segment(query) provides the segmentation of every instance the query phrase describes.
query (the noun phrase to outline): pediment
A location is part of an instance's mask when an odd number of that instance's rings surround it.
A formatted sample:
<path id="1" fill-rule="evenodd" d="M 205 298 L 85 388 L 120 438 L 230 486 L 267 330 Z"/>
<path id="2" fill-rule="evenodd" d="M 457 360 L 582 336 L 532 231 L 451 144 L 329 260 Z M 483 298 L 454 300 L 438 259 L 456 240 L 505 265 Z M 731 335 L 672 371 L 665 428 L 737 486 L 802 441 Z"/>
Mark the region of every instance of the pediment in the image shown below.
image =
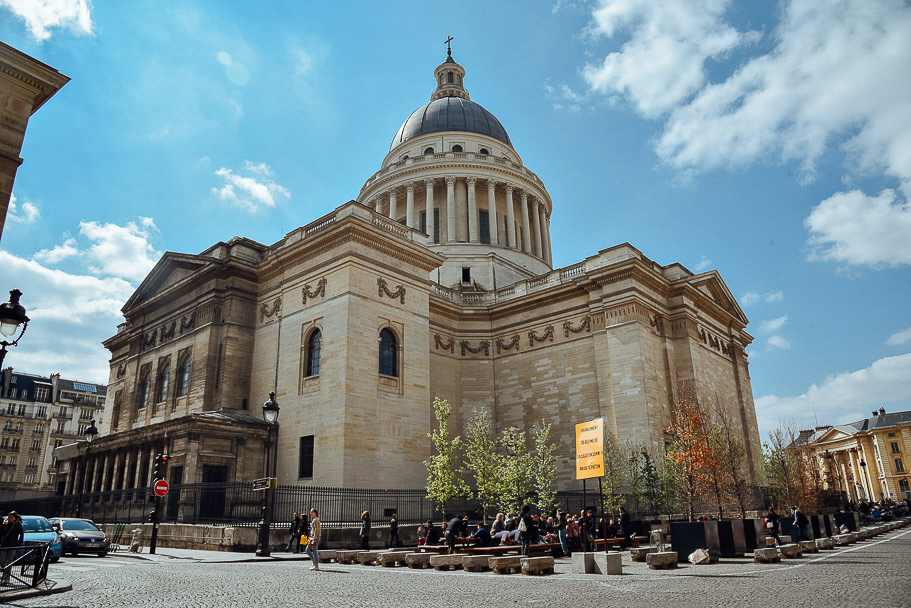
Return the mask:
<path id="1" fill-rule="evenodd" d="M 709 300 L 736 318 L 745 326 L 749 322 L 743 311 L 717 271 L 713 270 L 686 279 L 693 287 Z"/>
<path id="2" fill-rule="evenodd" d="M 152 299 L 157 295 L 166 291 L 171 287 L 184 281 L 192 275 L 213 262 L 211 258 L 197 255 L 166 252 L 123 306 L 122 311 L 126 316 L 128 310 L 145 301 Z"/>
<path id="3" fill-rule="evenodd" d="M 818 443 L 848 439 L 854 436 L 857 431 L 851 427 L 836 426 L 827 430 L 814 441 L 814 443 Z"/>

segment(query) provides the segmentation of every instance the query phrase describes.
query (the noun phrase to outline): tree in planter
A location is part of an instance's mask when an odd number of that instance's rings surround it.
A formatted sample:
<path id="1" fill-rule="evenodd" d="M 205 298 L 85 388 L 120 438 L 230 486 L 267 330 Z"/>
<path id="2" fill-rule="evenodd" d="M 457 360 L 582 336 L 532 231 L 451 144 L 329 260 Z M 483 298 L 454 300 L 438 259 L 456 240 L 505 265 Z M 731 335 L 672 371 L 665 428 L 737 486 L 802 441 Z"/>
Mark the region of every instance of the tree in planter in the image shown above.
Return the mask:
<path id="1" fill-rule="evenodd" d="M 506 512 L 518 514 L 533 488 L 532 477 L 534 466 L 534 461 L 527 448 L 525 432 L 514 427 L 510 427 L 504 430 L 500 442 L 503 452 L 498 457 L 499 484 L 498 501 L 500 509 Z"/>
<path id="2" fill-rule="evenodd" d="M 499 482 L 498 461 L 496 451 L 496 442 L 490 417 L 486 410 L 473 409 L 471 418 L 466 430 L 467 440 L 465 455 L 465 465 L 472 473 L 474 479 L 475 497 L 482 505 L 483 518 L 485 525 L 488 509 L 495 504 L 499 493 Z"/>
<path id="3" fill-rule="evenodd" d="M 769 441 L 763 443 L 763 474 L 774 502 L 779 505 L 792 505 L 796 503 L 800 494 L 801 476 L 800 472 L 801 463 L 796 452 L 788 448 L 793 442 L 795 435 L 788 425 L 781 423 L 769 433 Z"/>
<path id="4" fill-rule="evenodd" d="M 704 491 L 712 489 L 712 467 L 716 465 L 706 432 L 705 415 L 695 395 L 690 391 L 685 391 L 673 402 L 671 410 L 671 423 L 668 430 L 671 440 L 667 453 L 668 460 L 674 464 L 673 470 L 677 475 L 680 495 L 683 500 L 689 521 L 694 521 L 697 500 Z"/>
<path id="5" fill-rule="evenodd" d="M 536 425 L 531 429 L 535 444 L 535 453 L 532 459 L 534 468 L 533 483 L 534 490 L 537 496 L 536 506 L 539 513 L 546 515 L 552 512 L 556 505 L 555 501 L 556 493 L 555 485 L 557 476 L 556 462 L 557 446 L 551 439 L 551 425 L 542 421 L 540 428 Z"/>
<path id="6" fill-rule="evenodd" d="M 612 515 L 617 513 L 618 508 L 623 504 L 624 496 L 622 492 L 626 481 L 624 473 L 628 465 L 624 454 L 610 430 L 605 433 L 604 444 L 604 474 L 601 480 L 601 488 L 604 500 L 604 508 L 608 518 Z"/>
<path id="7" fill-rule="evenodd" d="M 637 517 L 640 516 L 640 506 L 642 490 L 641 486 L 642 482 L 640 462 L 640 458 L 642 446 L 639 446 L 626 442 L 623 452 L 625 469 L 623 474 L 627 489 L 626 493 L 627 499 L 626 509 L 631 513 L 635 513 Z"/>
<path id="8" fill-rule="evenodd" d="M 433 403 L 434 413 L 439 426 L 427 435 L 432 441 L 434 453 L 424 464 L 428 471 L 427 486 L 427 498 L 431 500 L 441 512 L 445 513 L 445 508 L 448 501 L 458 496 L 462 496 L 468 493 L 468 488 L 463 479 L 463 468 L 459 463 L 459 451 L 463 448 L 460 436 L 450 437 L 448 426 L 448 421 L 451 415 L 452 407 L 446 400 L 435 398 Z"/>
<path id="9" fill-rule="evenodd" d="M 654 459 L 645 445 L 639 447 L 640 452 L 639 465 L 640 469 L 639 473 L 642 489 L 640 493 L 645 507 L 646 512 L 651 513 L 653 518 L 657 518 L 662 508 L 663 503 L 662 496 L 662 483 L 659 469 Z"/>
<path id="10" fill-rule="evenodd" d="M 722 474 L 722 481 L 726 494 L 731 500 L 734 506 L 739 512 L 741 518 L 746 518 L 747 503 L 749 499 L 749 475 L 747 471 L 746 451 L 741 437 L 734 425 L 732 418 L 722 404 L 716 400 L 715 416 L 719 430 L 715 437 L 715 452 L 720 463 Z"/>

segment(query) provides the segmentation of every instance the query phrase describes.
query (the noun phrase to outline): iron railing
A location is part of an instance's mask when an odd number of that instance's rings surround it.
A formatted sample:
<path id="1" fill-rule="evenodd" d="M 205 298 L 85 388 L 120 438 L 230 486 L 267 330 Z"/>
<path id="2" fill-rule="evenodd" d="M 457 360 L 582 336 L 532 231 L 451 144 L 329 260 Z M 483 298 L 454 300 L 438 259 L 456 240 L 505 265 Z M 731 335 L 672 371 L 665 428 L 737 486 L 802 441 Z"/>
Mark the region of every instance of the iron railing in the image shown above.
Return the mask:
<path id="1" fill-rule="evenodd" d="M 19 590 L 23 587 L 37 588 L 42 582 L 46 584 L 50 553 L 50 543 L 36 543 L 17 547 L 5 547 L 0 550 L 0 564 L 4 573 L 8 573 L 9 577 L 8 584 L 0 587 L 0 593 L 8 591 Z"/>

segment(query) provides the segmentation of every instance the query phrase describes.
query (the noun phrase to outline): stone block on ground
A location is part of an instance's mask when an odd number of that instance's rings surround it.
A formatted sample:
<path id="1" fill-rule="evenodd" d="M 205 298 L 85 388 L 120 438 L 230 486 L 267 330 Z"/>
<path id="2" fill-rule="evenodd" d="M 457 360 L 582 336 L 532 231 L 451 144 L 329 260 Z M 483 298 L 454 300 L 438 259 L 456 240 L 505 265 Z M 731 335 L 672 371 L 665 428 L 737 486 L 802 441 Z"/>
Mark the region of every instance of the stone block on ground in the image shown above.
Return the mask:
<path id="1" fill-rule="evenodd" d="M 816 545 L 815 541 L 812 540 L 808 541 L 801 541 L 798 543 L 802 553 L 817 553 L 819 550 Z"/>
<path id="2" fill-rule="evenodd" d="M 551 556 L 545 556 L 541 557 L 520 557 L 520 567 L 523 575 L 535 575 L 552 574 L 554 570 L 554 558 Z M 606 555 L 604 554 L 596 554 L 596 564 L 598 555 Z M 619 558 L 619 554 L 614 554 Z"/>
<path id="3" fill-rule="evenodd" d="M 815 540 L 816 547 L 821 550 L 831 550 L 834 548 L 834 544 L 831 538 L 821 538 Z"/>
<path id="4" fill-rule="evenodd" d="M 495 574 L 508 574 L 519 571 L 521 567 L 521 558 L 518 556 L 507 556 L 503 557 L 489 557 L 488 560 L 489 566 Z"/>
<path id="5" fill-rule="evenodd" d="M 766 547 L 775 547 L 776 545 L 776 541 L 774 537 L 766 537 Z"/>
<path id="6" fill-rule="evenodd" d="M 832 537 L 834 544 L 838 546 L 845 546 L 849 545 L 854 542 L 853 538 L 853 534 L 840 534 Z"/>
<path id="7" fill-rule="evenodd" d="M 333 550 L 318 550 L 319 563 L 329 563 L 336 559 L 336 555 L 337 551 Z"/>
<path id="8" fill-rule="evenodd" d="M 430 559 L 434 555 L 430 553 L 416 553 L 408 553 L 405 559 L 407 567 L 414 569 L 420 569 L 430 567 Z"/>
<path id="9" fill-rule="evenodd" d="M 336 559 L 337 563 L 342 564 L 353 564 L 357 558 L 357 554 L 361 552 L 361 550 L 347 550 L 343 551 L 336 551 Z"/>
<path id="10" fill-rule="evenodd" d="M 790 544 L 794 541 L 792 541 L 792 537 L 789 535 L 779 535 L 780 540 L 782 545 Z"/>
<path id="11" fill-rule="evenodd" d="M 489 569 L 489 557 L 485 555 L 466 555 L 462 557 L 462 566 L 465 571 L 472 572 L 481 572 Z"/>
<path id="12" fill-rule="evenodd" d="M 649 547 L 640 547 L 638 548 L 632 548 L 630 551 L 632 561 L 639 562 L 645 562 L 647 554 L 653 552 L 657 551 L 657 549 Z"/>
<path id="13" fill-rule="evenodd" d="M 791 543 L 787 544 L 781 545 L 778 549 L 782 557 L 790 559 L 794 559 L 802 557 L 802 554 L 800 545 L 795 543 Z"/>
<path id="14" fill-rule="evenodd" d="M 357 553 L 356 558 L 357 562 L 363 565 L 374 565 L 377 563 L 379 552 L 375 551 L 361 551 Z"/>
<path id="15" fill-rule="evenodd" d="M 759 548 L 754 551 L 754 563 L 775 563 L 780 561 L 780 556 L 778 551 L 775 547 Z"/>
<path id="16" fill-rule="evenodd" d="M 572 574 L 585 574 L 593 572 L 593 553 L 589 552 L 573 552 L 571 557 L 572 563 Z"/>
<path id="17" fill-rule="evenodd" d="M 605 575 L 617 575 L 622 574 L 622 559 L 621 554 L 612 552 L 608 553 L 599 553 L 594 553 L 594 573 Z"/>
<path id="18" fill-rule="evenodd" d="M 433 555 L 430 559 L 430 565 L 436 570 L 441 570 L 460 569 L 462 566 L 462 559 L 465 555 L 457 554 L 448 554 L 446 555 Z"/>
<path id="19" fill-rule="evenodd" d="M 650 569 L 663 569 L 676 568 L 678 561 L 678 554 L 674 551 L 657 552 L 647 553 L 645 560 Z"/>
<path id="20" fill-rule="evenodd" d="M 387 551 L 379 555 L 379 563 L 385 567 L 394 567 L 397 565 L 406 565 L 406 556 L 410 553 L 406 551 Z"/>

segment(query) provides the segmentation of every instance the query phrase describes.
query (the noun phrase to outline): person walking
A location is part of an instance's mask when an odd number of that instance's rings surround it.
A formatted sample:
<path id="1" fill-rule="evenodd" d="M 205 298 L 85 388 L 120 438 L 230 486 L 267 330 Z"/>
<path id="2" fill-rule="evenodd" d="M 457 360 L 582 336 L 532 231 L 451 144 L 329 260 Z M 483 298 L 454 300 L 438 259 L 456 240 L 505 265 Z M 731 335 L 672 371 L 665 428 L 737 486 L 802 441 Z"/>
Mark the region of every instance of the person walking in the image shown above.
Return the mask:
<path id="1" fill-rule="evenodd" d="M 371 529 L 371 519 L 368 511 L 364 511 L 362 515 L 362 523 L 359 534 L 360 534 L 362 545 L 362 549 L 365 551 L 369 551 L 369 537 Z"/>
<path id="2" fill-rule="evenodd" d="M 766 518 L 766 525 L 767 535 L 772 536 L 776 541 L 776 545 L 782 545 L 779 535 L 779 517 L 772 506 L 769 506 Z"/>
<path id="3" fill-rule="evenodd" d="M 0 580 L 3 584 L 9 584 L 12 569 L 8 564 L 12 562 L 15 558 L 18 547 L 22 545 L 24 533 L 22 523 L 22 519 L 16 511 L 10 511 L 0 532 L 0 567 L 2 567 L 2 577 Z"/>
<path id="4" fill-rule="evenodd" d="M 567 531 L 568 520 L 567 519 L 567 513 L 562 508 L 558 508 L 557 513 L 556 528 L 559 539 L 564 555 L 570 556 L 570 552 Z"/>
<path id="5" fill-rule="evenodd" d="M 449 554 L 455 554 L 455 544 L 458 537 L 462 526 L 462 519 L 452 516 L 444 532 L 444 534 L 449 550 Z"/>
<path id="6" fill-rule="evenodd" d="M 299 547 L 301 518 L 299 512 L 294 512 L 292 520 L 290 524 L 290 537 L 285 550 L 287 552 L 292 552 L 292 546 Z"/>
<path id="7" fill-rule="evenodd" d="M 390 531 L 389 548 L 391 549 L 400 547 L 401 543 L 399 536 L 398 528 L 399 526 L 397 514 L 394 513 L 390 522 Z"/>
<path id="8" fill-rule="evenodd" d="M 796 531 L 796 537 L 795 542 L 800 542 L 804 540 L 810 540 L 812 536 L 809 529 L 809 521 L 805 514 L 799 510 L 798 506 L 794 505 L 792 508 L 794 519 L 793 524 Z"/>
<path id="9" fill-rule="evenodd" d="M 619 509 L 620 516 L 617 525 L 617 531 L 618 535 L 622 536 L 624 540 L 624 548 L 631 548 L 631 532 L 630 515 L 622 505 Z"/>
<path id="10" fill-rule="evenodd" d="M 321 532 L 320 521 L 318 517 L 318 512 L 316 508 L 312 508 L 310 512 L 310 520 L 309 535 L 305 551 L 310 558 L 312 563 L 310 570 L 319 571 L 319 566 L 318 545 Z"/>
<path id="11" fill-rule="evenodd" d="M 528 556 L 533 533 L 534 521 L 530 513 L 530 505 L 525 505 L 522 509 L 517 528 L 521 536 L 522 550 L 521 548 L 522 555 Z"/>

